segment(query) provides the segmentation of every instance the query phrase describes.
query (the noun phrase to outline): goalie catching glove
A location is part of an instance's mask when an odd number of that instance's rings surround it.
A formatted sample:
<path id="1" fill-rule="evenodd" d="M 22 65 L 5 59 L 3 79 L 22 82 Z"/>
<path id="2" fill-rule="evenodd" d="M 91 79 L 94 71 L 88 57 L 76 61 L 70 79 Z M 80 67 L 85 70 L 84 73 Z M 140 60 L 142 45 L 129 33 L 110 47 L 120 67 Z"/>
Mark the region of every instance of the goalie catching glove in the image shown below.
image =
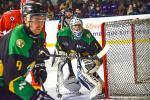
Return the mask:
<path id="1" fill-rule="evenodd" d="M 71 61 L 73 58 L 74 57 L 77 56 L 77 52 L 73 50 L 70 50 L 67 54 L 67 55 L 72 57 L 71 59 L 70 57 Z"/>
<path id="2" fill-rule="evenodd" d="M 41 85 L 46 81 L 47 77 L 47 73 L 45 65 L 45 63 L 38 63 L 38 65 L 37 63 L 33 69 L 33 74 L 35 79 L 35 83 L 36 82 Z"/>
<path id="3" fill-rule="evenodd" d="M 31 98 L 30 100 L 56 100 L 53 98 L 45 92 L 40 90 L 37 90 Z"/>

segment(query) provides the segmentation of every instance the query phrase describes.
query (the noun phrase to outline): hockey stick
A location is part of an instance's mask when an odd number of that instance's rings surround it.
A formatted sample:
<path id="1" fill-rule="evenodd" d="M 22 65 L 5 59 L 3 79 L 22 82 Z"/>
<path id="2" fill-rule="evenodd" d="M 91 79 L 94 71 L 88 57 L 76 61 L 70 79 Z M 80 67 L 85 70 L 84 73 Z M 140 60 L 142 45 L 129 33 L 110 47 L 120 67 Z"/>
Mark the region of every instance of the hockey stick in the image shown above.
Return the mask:
<path id="1" fill-rule="evenodd" d="M 100 53 L 97 54 L 98 58 L 102 58 L 108 51 L 110 46 L 108 45 L 110 44 L 106 44 L 105 46 Z"/>
<path id="2" fill-rule="evenodd" d="M 53 66 L 55 62 L 56 58 L 56 57 L 53 56 L 52 59 L 52 64 L 51 65 Z M 54 55 L 56 55 L 56 50 L 54 50 Z"/>
<path id="3" fill-rule="evenodd" d="M 40 78 L 39 76 L 40 84 L 42 87 L 43 92 L 47 93 L 47 90 L 46 92 L 45 88 L 43 84 L 43 80 L 42 82 L 41 76 Z"/>
<path id="4" fill-rule="evenodd" d="M 47 91 L 46 91 L 44 86 L 43 83 L 42 79 L 40 78 L 39 77 L 40 81 L 40 84 L 42 87 L 43 92 L 47 94 Z M 47 95 L 48 97 L 47 98 L 43 98 L 43 100 L 56 100 L 54 99 L 49 95 Z"/>
<path id="5" fill-rule="evenodd" d="M 83 59 L 89 59 L 94 60 L 98 58 L 96 57 L 83 57 L 73 56 L 59 55 L 51 54 L 47 55 L 44 51 L 42 52 L 42 51 L 39 53 L 44 53 L 46 56 L 53 57 L 61 57 L 70 58 Z M 109 44 L 106 44 L 105 46 L 100 53 L 99 52 L 97 56 L 100 58 L 101 58 L 108 52 L 109 48 Z"/>

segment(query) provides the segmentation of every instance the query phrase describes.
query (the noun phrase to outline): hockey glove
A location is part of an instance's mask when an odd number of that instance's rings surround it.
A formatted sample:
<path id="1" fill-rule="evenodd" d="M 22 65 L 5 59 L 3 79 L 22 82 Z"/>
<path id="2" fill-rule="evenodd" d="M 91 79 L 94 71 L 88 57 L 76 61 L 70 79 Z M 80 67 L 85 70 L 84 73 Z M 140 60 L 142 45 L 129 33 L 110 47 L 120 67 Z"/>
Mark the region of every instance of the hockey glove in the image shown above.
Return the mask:
<path id="1" fill-rule="evenodd" d="M 54 54 L 58 55 L 62 55 L 63 56 L 61 57 L 56 57 L 51 61 L 53 61 L 52 66 L 52 67 L 57 66 L 61 63 L 63 63 L 66 59 L 66 57 L 62 57 L 65 56 L 66 56 L 66 52 L 62 51 L 60 51 L 54 50 L 57 52 Z"/>
<path id="2" fill-rule="evenodd" d="M 30 100 L 56 100 L 53 98 L 45 92 L 40 90 L 37 90 L 31 98 Z"/>
<path id="3" fill-rule="evenodd" d="M 47 73 L 45 65 L 45 63 L 38 63 L 38 65 L 37 63 L 33 69 L 33 74 L 35 79 L 35 83 L 36 82 L 41 85 L 46 81 L 47 77 Z"/>
<path id="4" fill-rule="evenodd" d="M 93 73 L 97 71 L 99 66 L 96 66 L 96 64 L 94 60 L 83 59 L 85 60 L 83 60 L 84 64 L 83 69 L 86 73 Z"/>
<path id="5" fill-rule="evenodd" d="M 72 61 L 73 58 L 74 57 L 77 56 L 77 52 L 73 50 L 70 50 L 68 54 L 68 56 L 71 56 L 72 58 L 70 58 Z"/>
<path id="6" fill-rule="evenodd" d="M 49 56 L 50 54 L 48 50 L 49 49 L 42 47 L 44 48 L 40 48 L 39 53 L 37 58 L 37 62 L 39 59 L 40 61 L 47 60 L 51 57 Z"/>

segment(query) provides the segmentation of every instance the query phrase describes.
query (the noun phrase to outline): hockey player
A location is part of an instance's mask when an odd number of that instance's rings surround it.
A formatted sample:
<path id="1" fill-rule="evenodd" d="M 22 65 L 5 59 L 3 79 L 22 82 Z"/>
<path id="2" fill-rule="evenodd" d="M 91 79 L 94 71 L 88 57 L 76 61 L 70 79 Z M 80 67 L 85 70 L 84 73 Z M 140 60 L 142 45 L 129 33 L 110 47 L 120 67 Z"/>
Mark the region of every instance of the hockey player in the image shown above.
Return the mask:
<path id="1" fill-rule="evenodd" d="M 11 10 L 6 12 L 5 12 L 2 16 L 0 20 L 0 36 L 1 38 L 4 34 L 4 31 L 7 32 L 12 29 L 18 25 L 19 25 L 23 22 L 22 21 L 20 10 Z"/>
<path id="2" fill-rule="evenodd" d="M 61 16 L 61 19 L 59 21 L 57 29 L 58 29 L 58 33 L 62 28 L 66 27 L 69 27 L 70 22 L 73 17 L 73 9 L 71 8 L 67 8 L 64 13 L 64 16 Z M 59 58 L 53 57 L 52 62 L 52 66 L 58 66 L 57 61 L 62 58 Z M 62 52 L 58 52 L 57 49 L 54 49 L 54 54 L 57 54 L 55 53 L 59 54 Z M 69 59 L 67 62 L 69 66 L 70 65 L 70 61 Z M 71 66 L 69 68 L 71 69 L 69 69 L 72 73 L 72 67 Z M 61 67 L 62 67 L 62 66 L 61 65 Z M 74 76 L 74 75 L 73 74 L 73 76 Z M 80 87 L 80 86 L 79 85 L 79 87 Z"/>
<path id="3" fill-rule="evenodd" d="M 56 47 L 60 55 L 67 55 L 83 57 L 94 57 L 98 58 L 94 60 L 86 59 L 78 60 L 78 64 L 79 62 L 77 69 L 78 70 L 76 76 L 80 82 L 81 83 L 89 90 L 90 90 L 90 98 L 92 99 L 97 98 L 101 93 L 102 95 L 103 82 L 99 76 L 98 77 L 97 71 L 99 67 L 102 63 L 102 61 L 97 55 L 102 49 L 100 45 L 88 29 L 84 29 L 83 26 L 81 19 L 74 17 L 70 22 L 70 27 L 68 27 L 61 29 L 58 33 Z M 69 76 L 65 78 L 63 84 L 64 82 L 65 87 L 69 89 L 67 90 L 73 91 L 77 91 L 79 90 L 79 86 L 76 79 L 71 77 L 73 75 L 72 72 L 64 72 L 63 73 L 63 75 L 67 76 Z M 61 57 L 58 62 L 59 65 L 63 65 L 66 61 L 69 58 L 65 58 Z M 70 62 L 70 66 L 77 67 L 72 64 Z M 67 75 L 65 75 L 65 73 L 69 74 Z M 63 68 L 62 70 L 63 72 Z M 68 71 L 70 71 L 69 69 Z M 76 73 L 75 71 L 74 73 Z"/>
<path id="4" fill-rule="evenodd" d="M 57 29 L 59 30 L 64 27 L 68 27 L 71 19 L 72 19 L 73 15 L 73 11 L 72 8 L 67 8 L 65 11 L 65 15 L 61 17 L 61 19 L 59 21 Z"/>
<path id="5" fill-rule="evenodd" d="M 31 3 L 26 3 L 23 7 L 23 15 L 22 13 L 24 24 L 18 26 L 11 31 L 5 35 L 0 39 L 0 99 L 5 100 L 54 100 L 54 99 L 50 97 L 47 93 L 42 91 L 38 89 L 36 90 L 32 85 L 28 83 L 25 79 L 29 72 L 34 66 L 34 73 L 36 73 L 37 78 L 35 78 L 38 83 L 42 85 L 45 81 L 47 77 L 47 74 L 44 61 L 45 60 L 50 58 L 45 55 L 49 53 L 47 49 L 43 47 L 44 39 L 44 34 L 42 31 L 46 18 L 46 11 L 42 8 L 44 8 L 40 3 L 34 2 L 29 2 Z"/>
<path id="6" fill-rule="evenodd" d="M 14 28 L 22 23 L 23 23 L 22 16 L 22 10 L 21 10 L 23 6 L 24 5 L 28 2 L 33 2 L 36 0 L 21 0 L 20 4 L 21 8 L 20 10 L 12 10 L 5 12 L 2 16 L 0 20 L 0 39 L 4 34 L 5 31 L 6 33 L 13 29 Z M 35 82 L 34 78 L 34 74 L 31 72 L 32 79 L 31 84 L 36 88 L 40 88 L 41 86 L 37 83 Z M 45 36 L 46 39 L 45 25 L 42 30 L 44 32 Z M 45 42 L 44 45 L 45 47 Z"/>

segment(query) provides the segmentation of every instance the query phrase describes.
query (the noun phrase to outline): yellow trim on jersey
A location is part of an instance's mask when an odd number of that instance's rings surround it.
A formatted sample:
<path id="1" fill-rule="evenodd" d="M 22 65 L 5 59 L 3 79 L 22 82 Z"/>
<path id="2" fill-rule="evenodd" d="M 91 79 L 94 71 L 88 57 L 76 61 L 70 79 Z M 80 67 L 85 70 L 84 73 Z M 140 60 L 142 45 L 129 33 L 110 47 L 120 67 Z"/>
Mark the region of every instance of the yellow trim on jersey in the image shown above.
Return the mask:
<path id="1" fill-rule="evenodd" d="M 3 76 L 3 67 L 2 60 L 0 60 L 0 76 Z"/>
<path id="2" fill-rule="evenodd" d="M 13 80 L 9 83 L 9 90 L 13 92 L 14 94 L 14 81 L 15 81 L 22 77 L 21 75 L 20 77 L 18 77 Z M 34 65 L 35 67 L 36 61 L 34 61 L 29 65 L 30 69 L 25 75 L 22 76 L 26 77 L 27 76 L 31 69 L 33 69 Z"/>
<path id="3" fill-rule="evenodd" d="M 34 61 L 29 65 L 28 66 L 29 69 L 27 73 L 26 71 L 26 74 L 24 76 L 25 78 L 34 67 L 36 63 L 36 61 Z"/>
<path id="4" fill-rule="evenodd" d="M 13 80 L 9 83 L 9 90 L 14 93 L 14 81 L 15 81 L 22 77 L 21 75 L 20 77 L 18 77 Z"/>

